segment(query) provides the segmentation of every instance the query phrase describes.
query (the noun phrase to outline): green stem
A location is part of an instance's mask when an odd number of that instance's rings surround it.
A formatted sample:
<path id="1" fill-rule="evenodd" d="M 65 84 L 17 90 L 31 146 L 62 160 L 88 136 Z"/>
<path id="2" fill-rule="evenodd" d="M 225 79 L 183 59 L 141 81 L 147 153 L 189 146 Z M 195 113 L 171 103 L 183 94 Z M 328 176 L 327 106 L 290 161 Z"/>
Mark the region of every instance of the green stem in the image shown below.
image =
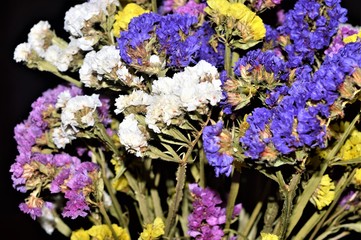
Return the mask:
<path id="1" fill-rule="evenodd" d="M 316 189 L 318 187 L 322 177 L 327 169 L 328 166 L 334 158 L 342 146 L 353 129 L 356 123 L 360 118 L 360 114 L 357 114 L 353 120 L 343 134 L 341 138 L 337 142 L 337 143 L 329 153 L 326 157 L 324 162 L 321 163 L 319 172 L 314 174 L 310 179 L 304 189 L 305 189 L 301 195 L 298 199 L 297 203 L 295 205 L 294 211 L 291 217 L 289 226 L 287 232 L 287 236 L 289 236 L 301 217 L 306 206 L 309 200 L 312 196 Z"/>
<path id="2" fill-rule="evenodd" d="M 185 183 L 185 176 L 187 163 L 186 162 L 179 164 L 177 175 L 177 182 L 175 190 L 175 194 L 172 202 L 169 208 L 169 210 L 165 225 L 165 231 L 164 236 L 169 237 L 170 237 L 170 233 L 171 229 L 174 225 L 175 220 L 178 209 L 183 196 L 183 190 Z"/>
<path id="3" fill-rule="evenodd" d="M 57 230 L 65 236 L 69 238 L 72 232 L 72 231 L 68 225 L 64 223 L 64 222 L 59 216 L 54 209 L 53 211 L 52 209 L 52 213 L 54 217 L 55 227 Z"/>
<path id="4" fill-rule="evenodd" d="M 233 172 L 232 181 L 229 195 L 226 208 L 226 220 L 225 229 L 229 229 L 232 219 L 233 212 L 237 196 L 239 191 L 240 181 L 240 172 L 236 169 L 234 169 Z"/>
<path id="5" fill-rule="evenodd" d="M 38 62 L 37 63 L 37 68 L 41 71 L 45 71 L 50 72 L 59 77 L 71 83 L 80 88 L 81 86 L 82 88 L 82 83 L 79 81 L 67 75 L 65 75 L 59 72 L 57 68 L 53 65 L 46 61 L 40 61 Z"/>
<path id="6" fill-rule="evenodd" d="M 155 13 L 157 13 L 157 0 L 153 0 L 151 1 L 152 5 L 152 11 Z"/>
<path id="7" fill-rule="evenodd" d="M 331 212 L 338 203 L 338 200 L 346 187 L 347 187 L 352 180 L 356 171 L 356 169 L 354 169 L 352 173 L 346 172 L 338 182 L 337 186 L 335 190 L 335 196 L 331 204 L 328 208 L 326 212 L 320 221 L 318 221 L 318 223 L 315 228 L 310 238 L 309 237 L 310 240 L 314 238 L 327 219 L 332 219 L 333 217 L 330 218 L 328 217 Z"/>
<path id="8" fill-rule="evenodd" d="M 211 115 L 211 110 L 208 114 L 207 119 L 202 126 L 201 130 L 198 132 L 194 139 L 189 146 L 186 153 L 183 156 L 179 165 L 177 173 L 177 178 L 176 191 L 174 197 L 174 199 L 171 204 L 169 208 L 168 215 L 165 224 L 165 232 L 164 236 L 166 237 L 170 237 L 170 231 L 174 224 L 176 216 L 176 211 L 177 213 L 183 194 L 183 189 L 185 184 L 186 170 L 187 162 L 191 155 L 195 146 L 198 142 L 203 132 L 204 127 L 207 126 L 208 122 L 210 121 Z"/>
<path id="9" fill-rule="evenodd" d="M 112 202 L 112 206 L 114 207 L 120 226 L 124 228 L 129 233 L 127 225 L 125 220 L 123 216 L 124 216 L 123 211 L 122 213 L 121 207 L 115 195 L 113 188 L 110 183 L 108 178 L 106 176 L 106 171 L 105 160 L 103 152 L 100 149 L 99 151 L 100 156 L 99 161 L 98 161 L 101 167 L 102 173 L 102 178 L 106 187 Z"/>
<path id="10" fill-rule="evenodd" d="M 108 226 L 112 233 L 112 235 L 114 239 L 114 240 L 118 239 L 118 237 L 114 229 L 113 228 L 111 221 L 106 211 L 102 202 L 100 202 L 99 204 L 98 202 L 98 207 L 105 221 L 105 222 Z"/>
<path id="11" fill-rule="evenodd" d="M 231 49 L 227 43 L 225 45 L 225 52 L 224 63 L 224 67 L 226 71 L 228 76 L 231 76 L 232 74 L 231 63 L 232 59 L 230 58 L 232 58 L 231 53 L 232 55 Z"/>
<path id="12" fill-rule="evenodd" d="M 286 184 L 283 178 L 281 171 L 277 171 L 276 174 L 280 187 L 280 188 L 283 193 L 285 198 L 281 216 L 280 219 L 280 228 L 276 230 L 276 235 L 278 235 L 280 240 L 281 240 L 285 239 L 289 222 L 290 217 L 292 212 L 293 202 L 293 198 L 294 198 L 296 194 L 296 190 L 301 178 L 301 173 L 297 173 L 293 175 L 289 185 Z"/>
<path id="13" fill-rule="evenodd" d="M 200 187 L 205 188 L 206 185 L 205 180 L 205 165 L 206 159 L 204 151 L 202 147 L 202 144 L 199 140 L 198 145 L 200 150 L 199 157 L 200 158 L 199 162 L 200 174 L 199 172 L 200 177 L 199 184 Z"/>

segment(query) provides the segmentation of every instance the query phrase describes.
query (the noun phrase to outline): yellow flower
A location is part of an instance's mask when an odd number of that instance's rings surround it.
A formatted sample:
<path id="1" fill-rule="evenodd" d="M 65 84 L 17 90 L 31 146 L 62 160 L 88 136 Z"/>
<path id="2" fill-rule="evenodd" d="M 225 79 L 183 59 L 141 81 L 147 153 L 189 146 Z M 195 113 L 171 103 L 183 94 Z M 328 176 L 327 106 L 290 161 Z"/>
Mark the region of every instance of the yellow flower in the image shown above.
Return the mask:
<path id="1" fill-rule="evenodd" d="M 313 195 L 310 200 L 316 207 L 320 210 L 326 206 L 330 205 L 334 198 L 335 194 L 334 190 L 335 186 L 328 174 L 327 174 L 322 177 L 322 178 L 320 183 L 318 187 L 313 194 Z"/>
<path id="2" fill-rule="evenodd" d="M 119 177 L 121 178 L 115 179 L 113 180 L 112 183 L 113 188 L 117 191 L 122 191 L 128 187 L 128 183 L 127 179 L 123 176 Z"/>
<path id="3" fill-rule="evenodd" d="M 152 240 L 157 238 L 164 234 L 164 224 L 161 218 L 157 217 L 154 221 L 153 224 L 147 224 L 145 227 L 138 240 Z"/>
<path id="4" fill-rule="evenodd" d="M 88 234 L 92 237 L 96 238 L 97 240 L 101 240 L 112 239 L 112 233 L 108 225 L 102 224 L 104 225 L 96 225 L 87 230 Z M 130 238 L 126 231 L 122 228 L 116 225 L 117 224 L 112 224 L 112 226 L 118 238 L 117 240 L 130 240 Z"/>
<path id="5" fill-rule="evenodd" d="M 90 237 L 86 230 L 85 230 L 81 228 L 81 229 L 74 231 L 73 231 L 70 239 L 73 240 L 90 240 Z"/>
<path id="6" fill-rule="evenodd" d="M 340 156 L 342 160 L 348 160 L 360 157 L 361 155 L 361 132 L 360 132 L 356 129 L 352 131 L 349 137 L 345 142 L 343 146 L 341 147 L 339 155 Z"/>
<path id="7" fill-rule="evenodd" d="M 264 25 L 262 19 L 253 12 L 245 5 L 239 2 L 231 3 L 226 0 L 207 0 L 208 7 L 205 8 L 205 12 L 210 15 L 211 15 L 214 21 L 220 21 L 220 19 L 224 18 L 226 19 L 224 28 L 228 30 L 230 26 L 235 28 L 234 31 L 237 31 L 240 38 L 241 45 L 251 41 L 255 43 L 248 46 L 254 45 L 258 41 L 262 39 L 266 35 L 266 30 Z"/>
<path id="8" fill-rule="evenodd" d="M 279 238 L 278 236 L 274 234 L 261 232 L 261 240 L 278 240 Z"/>
<path id="9" fill-rule="evenodd" d="M 209 14 L 211 14 L 212 10 L 217 11 L 221 14 L 223 15 L 227 15 L 228 11 L 230 8 L 230 3 L 226 0 L 208 0 L 207 3 L 208 7 L 205 8 L 205 12 Z"/>
<path id="10" fill-rule="evenodd" d="M 348 43 L 355 42 L 358 40 L 356 39 L 361 39 L 361 30 L 356 34 L 354 34 L 350 36 L 344 38 L 343 41 L 344 43 Z"/>
<path id="11" fill-rule="evenodd" d="M 124 9 L 119 11 L 115 16 L 115 21 L 113 25 L 113 33 L 115 37 L 119 37 L 120 35 L 120 31 L 125 30 L 128 28 L 128 24 L 130 23 L 131 19 L 149 11 L 144 9 L 138 5 L 134 3 L 128 3 L 124 8 Z"/>
<path id="12" fill-rule="evenodd" d="M 354 174 L 353 180 L 352 182 L 356 185 L 361 186 L 361 168 L 358 168 L 356 171 L 355 176 Z"/>

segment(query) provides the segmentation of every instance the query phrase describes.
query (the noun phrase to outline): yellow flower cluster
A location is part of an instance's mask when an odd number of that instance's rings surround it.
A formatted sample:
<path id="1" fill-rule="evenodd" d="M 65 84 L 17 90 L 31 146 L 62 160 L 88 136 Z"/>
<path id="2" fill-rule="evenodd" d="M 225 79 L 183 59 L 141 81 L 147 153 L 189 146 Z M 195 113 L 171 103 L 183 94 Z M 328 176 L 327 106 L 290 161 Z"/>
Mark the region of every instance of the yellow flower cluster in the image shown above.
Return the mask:
<path id="1" fill-rule="evenodd" d="M 358 41 L 357 40 L 357 39 L 361 40 L 361 29 L 359 32 L 350 36 L 344 38 L 343 41 L 345 43 L 349 43 Z"/>
<path id="2" fill-rule="evenodd" d="M 339 155 L 341 158 L 341 159 L 346 161 L 349 160 L 360 157 L 361 155 L 361 132 L 360 132 L 356 129 L 352 131 L 349 137 L 345 142 L 343 146 L 341 147 Z"/>
<path id="3" fill-rule="evenodd" d="M 90 239 L 102 240 L 113 239 L 111 230 L 108 226 L 108 225 L 103 224 L 105 225 L 96 225 L 87 230 L 81 229 L 78 230 L 73 232 L 71 236 L 71 240 L 92 240 Z M 112 224 L 112 227 L 118 237 L 117 240 L 130 240 L 130 238 L 127 232 L 122 228 L 115 224 Z"/>
<path id="4" fill-rule="evenodd" d="M 356 171 L 352 181 L 355 185 L 361 186 L 361 168 L 358 168 Z"/>
<path id="5" fill-rule="evenodd" d="M 113 33 L 115 37 L 119 37 L 120 36 L 120 32 L 127 29 L 131 19 L 149 11 L 144 9 L 138 5 L 134 3 L 130 3 L 125 6 L 123 10 L 119 11 L 115 16 L 115 21 L 113 25 Z"/>
<path id="6" fill-rule="evenodd" d="M 164 234 L 164 224 L 161 218 L 157 217 L 152 224 L 147 224 L 145 227 L 138 240 L 153 240 L 158 238 L 159 237 Z"/>
<path id="7" fill-rule="evenodd" d="M 258 16 L 246 6 L 239 2 L 231 3 L 226 0 L 207 0 L 208 7 L 205 8 L 205 12 L 212 16 L 223 16 L 227 18 L 233 18 L 236 22 L 236 26 L 238 30 L 239 30 L 241 34 L 241 38 L 245 41 L 251 40 L 256 41 L 261 40 L 265 36 L 266 30 L 264 25 L 262 19 Z"/>
<path id="8" fill-rule="evenodd" d="M 261 232 L 261 240 L 279 240 L 279 237 L 278 236 L 274 234 Z"/>
<path id="9" fill-rule="evenodd" d="M 310 200 L 318 209 L 319 210 L 331 204 L 335 196 L 335 186 L 328 174 L 327 174 L 322 177 L 322 178 L 320 183 Z"/>

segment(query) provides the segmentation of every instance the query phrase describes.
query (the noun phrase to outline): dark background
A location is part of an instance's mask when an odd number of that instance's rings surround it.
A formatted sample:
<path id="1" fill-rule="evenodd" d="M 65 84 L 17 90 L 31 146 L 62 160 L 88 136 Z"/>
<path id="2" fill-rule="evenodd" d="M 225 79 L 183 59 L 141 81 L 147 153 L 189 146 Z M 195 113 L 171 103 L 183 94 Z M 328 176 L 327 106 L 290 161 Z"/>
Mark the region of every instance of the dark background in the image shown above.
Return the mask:
<path id="1" fill-rule="evenodd" d="M 37 222 L 32 220 L 27 214 L 23 214 L 18 208 L 19 203 L 23 201 L 26 195 L 18 192 L 12 188 L 11 176 L 9 172 L 10 166 L 14 161 L 17 154 L 16 146 L 13 136 L 13 130 L 15 125 L 27 118 L 31 108 L 30 104 L 39 97 L 42 92 L 63 82 L 63 81 L 48 73 L 30 69 L 21 64 L 16 63 L 13 59 L 13 52 L 16 46 L 21 43 L 27 41 L 27 35 L 33 25 L 37 23 L 41 20 L 47 20 L 58 35 L 67 40 L 68 35 L 63 29 L 63 21 L 66 11 L 71 7 L 84 1 L 77 0 L 4 0 L 1 6 L 1 26 L 0 49 L 1 83 L 0 87 L 1 91 L 0 98 L 1 107 L 0 122 L 0 165 L 1 174 L 0 197 L 1 201 L 0 218 L 0 238 L 17 240 L 22 239 L 65 239 L 63 236 L 57 233 L 51 236 L 47 235 Z M 357 0 L 344 0 L 342 5 L 349 9 L 349 22 L 355 25 L 361 26 L 361 1 Z"/>

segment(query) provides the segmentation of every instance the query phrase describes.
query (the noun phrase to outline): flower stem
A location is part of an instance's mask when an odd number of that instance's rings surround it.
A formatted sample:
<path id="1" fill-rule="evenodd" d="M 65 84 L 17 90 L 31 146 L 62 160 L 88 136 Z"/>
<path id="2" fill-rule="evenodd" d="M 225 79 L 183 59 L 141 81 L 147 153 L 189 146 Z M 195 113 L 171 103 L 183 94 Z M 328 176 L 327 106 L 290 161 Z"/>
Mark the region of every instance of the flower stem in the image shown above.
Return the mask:
<path id="1" fill-rule="evenodd" d="M 285 198 L 279 224 L 279 228 L 276 228 L 275 231 L 276 235 L 278 235 L 280 240 L 282 240 L 286 238 L 287 229 L 289 224 L 289 221 L 292 211 L 293 204 L 292 203 L 294 198 L 296 194 L 296 190 L 301 178 L 301 173 L 297 173 L 293 175 L 288 186 L 285 182 L 282 174 L 281 171 L 277 171 L 276 174 L 280 187 L 281 191 L 282 191 Z"/>
<path id="2" fill-rule="evenodd" d="M 239 171 L 236 169 L 234 169 L 232 176 L 232 181 L 229 195 L 226 208 L 226 220 L 225 229 L 229 229 L 230 227 L 231 222 L 234 208 L 237 196 L 239 191 L 240 181 L 240 171 Z"/>
<path id="3" fill-rule="evenodd" d="M 211 110 L 208 115 L 207 119 L 202 126 L 201 130 L 198 132 L 194 139 L 189 146 L 186 153 L 183 156 L 179 165 L 177 173 L 177 179 L 176 177 L 177 182 L 176 187 L 174 198 L 169 208 L 168 215 L 165 224 L 165 232 L 164 236 L 166 237 L 170 237 L 170 231 L 172 226 L 173 228 L 175 220 L 176 214 L 178 210 L 183 194 L 183 189 L 185 184 L 186 170 L 187 162 L 191 155 L 195 146 L 198 142 L 202 134 L 204 127 L 207 126 L 211 116 Z"/>
<path id="4" fill-rule="evenodd" d="M 105 221 L 112 233 L 113 239 L 114 237 L 114 240 L 118 239 L 118 237 L 114 229 L 113 229 L 111 221 L 104 207 L 104 205 L 101 201 L 99 204 L 98 202 L 98 207 Z"/>
<path id="5" fill-rule="evenodd" d="M 225 45 L 225 51 L 224 64 L 224 68 L 226 71 L 228 76 L 231 76 L 232 71 L 231 70 L 232 54 L 231 49 L 227 43 Z"/>
<path id="6" fill-rule="evenodd" d="M 106 172 L 105 159 L 103 154 L 101 150 L 99 151 L 100 155 L 99 162 L 101 166 L 102 172 L 102 178 L 109 194 L 119 222 L 120 226 L 122 226 L 129 234 L 128 229 L 126 222 L 123 217 L 124 215 L 121 209 L 121 207 L 114 193 L 114 191 L 110 183 L 108 178 L 106 176 Z"/>

